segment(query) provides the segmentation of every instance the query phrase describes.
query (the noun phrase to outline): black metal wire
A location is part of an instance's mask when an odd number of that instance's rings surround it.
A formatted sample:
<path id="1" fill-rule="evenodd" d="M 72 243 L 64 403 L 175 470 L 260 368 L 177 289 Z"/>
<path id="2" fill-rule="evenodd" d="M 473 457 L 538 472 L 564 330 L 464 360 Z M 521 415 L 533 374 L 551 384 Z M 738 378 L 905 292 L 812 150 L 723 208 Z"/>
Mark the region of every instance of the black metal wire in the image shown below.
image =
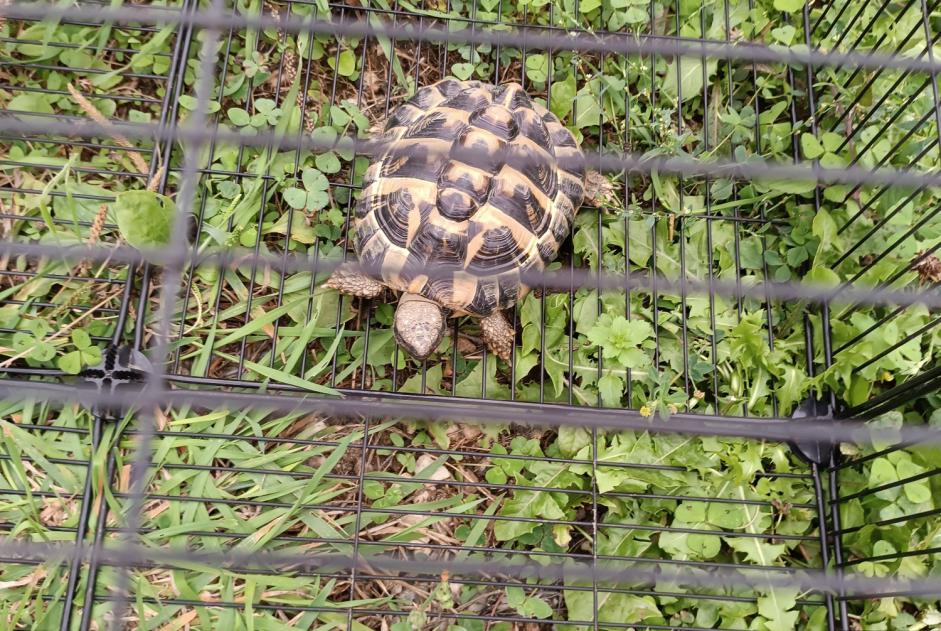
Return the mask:
<path id="1" fill-rule="evenodd" d="M 62 377 L 59 371 L 20 366 L 0 369 L 14 380 L 0 382 L 4 401 L 40 400 L 54 406 L 61 401 L 140 408 L 134 427 L 121 433 L 123 439 L 139 443 L 133 453 L 115 444 L 107 464 L 109 495 L 124 515 L 124 523 L 106 524 L 112 508 L 102 506 L 91 525 L 90 497 L 99 491 L 91 488 L 91 461 L 89 460 L 81 503 L 81 517 L 74 533 L 75 546 L 66 550 L 43 546 L 0 545 L 4 558 L 46 563 L 58 557 L 71 560 L 61 629 L 70 628 L 81 569 L 87 567 L 81 629 L 89 628 L 96 603 L 112 607 L 111 624 L 122 625 L 122 609 L 132 607 L 136 595 L 131 589 L 131 569 L 185 567 L 194 562 L 233 567 L 236 571 L 276 573 L 285 571 L 349 581 L 347 599 L 356 600 L 358 587 L 371 580 L 433 581 L 442 570 L 460 574 L 452 582 L 500 589 L 523 584 L 522 580 L 496 580 L 496 573 L 514 578 L 541 576 L 550 583 L 540 587 L 558 594 L 568 589 L 592 592 L 594 617 L 591 620 L 544 621 L 555 626 L 592 625 L 594 628 L 692 629 L 684 624 L 613 624 L 599 621 L 599 593 L 756 602 L 755 596 L 717 595 L 707 591 L 717 586 L 802 586 L 823 599 L 797 601 L 802 606 L 826 606 L 831 629 L 837 622 L 847 628 L 846 601 L 880 594 L 941 594 L 941 584 L 931 579 L 917 583 L 896 578 L 864 579 L 841 571 L 866 560 L 892 560 L 932 552 L 932 549 L 846 560 L 840 551 L 840 540 L 858 529 L 839 526 L 839 505 L 938 475 L 938 470 L 928 471 L 881 487 L 840 495 L 838 476 L 879 456 L 871 455 L 831 467 L 829 462 L 812 463 L 802 473 L 768 475 L 807 480 L 814 486 L 813 501 L 791 507 L 816 511 L 818 534 L 783 535 L 704 530 L 641 523 L 606 524 L 599 519 L 599 497 L 676 503 L 685 500 L 766 507 L 767 502 L 723 497 L 700 498 L 686 493 L 600 493 L 597 485 L 598 466 L 644 470 L 645 467 L 684 472 L 682 468 L 629 462 L 598 463 L 599 428 L 647 430 L 656 434 L 735 435 L 767 440 L 818 439 L 828 443 L 892 440 L 899 447 L 941 441 L 936 428 L 905 427 L 880 433 L 878 430 L 862 430 L 858 424 L 831 420 L 836 404 L 799 422 L 776 418 L 762 420 L 683 412 L 668 419 L 647 419 L 630 410 L 574 409 L 545 403 L 545 375 L 539 375 L 539 405 L 517 401 L 515 362 L 510 362 L 510 402 L 449 399 L 395 393 L 400 381 L 396 374 L 397 358 L 393 360 L 393 393 L 362 393 L 367 390 L 367 357 L 372 329 L 379 327 L 368 310 L 361 325 L 364 347 L 358 384 L 342 389 L 343 400 L 279 395 L 302 393 L 297 387 L 252 383 L 245 376 L 246 338 L 241 339 L 233 378 L 210 377 L 208 365 L 201 376 L 181 374 L 182 354 L 168 343 L 183 340 L 182 325 L 178 336 L 172 335 L 178 293 L 199 265 L 249 270 L 248 307 L 243 322 L 249 323 L 257 270 L 312 271 L 311 290 L 316 279 L 338 264 L 321 254 L 319 240 L 313 258 L 289 254 L 286 236 L 283 250 L 272 255 L 263 250 L 259 231 L 252 247 L 192 253 L 184 234 L 185 226 L 178 215 L 198 216 L 200 232 L 205 211 L 205 196 L 199 208 L 191 209 L 200 176 L 261 177 L 266 191 L 274 179 L 269 175 L 199 166 L 197 157 L 201 146 L 237 145 L 240 154 L 249 147 L 295 151 L 295 173 L 303 150 L 324 151 L 344 144 L 328 144 L 311 139 L 277 138 L 273 133 L 248 137 L 205 127 L 205 117 L 216 60 L 208 54 L 201 56 L 196 114 L 186 124 L 177 123 L 175 106 L 166 106 L 184 92 L 183 75 L 189 61 L 190 42 L 202 28 L 211 34 L 203 40 L 204 53 L 212 50 L 214 38 L 228 34 L 223 64 L 227 64 L 233 34 L 246 29 L 279 28 L 284 33 L 322 33 L 328 36 L 359 35 L 368 39 L 390 38 L 416 41 L 415 59 L 437 43 L 446 55 L 448 46 L 441 43 L 480 43 L 523 49 L 523 66 L 520 71 L 526 85 L 526 51 L 548 49 L 649 56 L 680 54 L 728 60 L 730 86 L 733 60 L 751 65 L 752 90 L 758 93 L 756 62 L 786 64 L 791 90 L 797 86 L 792 66 L 807 67 L 813 134 L 818 132 L 813 68 L 854 69 L 845 89 L 863 69 L 876 69 L 869 85 L 888 69 L 902 71 L 903 78 L 915 72 L 933 75 L 939 68 L 928 47 L 916 58 L 856 50 L 890 3 L 884 1 L 866 25 L 859 25 L 864 13 L 862 6 L 853 12 L 835 47 L 838 48 L 854 25 L 859 32 L 848 53 L 822 53 L 813 45 L 816 26 L 827 16 L 827 8 L 810 29 L 808 8 L 803 11 L 808 51 L 779 49 L 753 43 L 741 44 L 681 39 L 678 13 L 675 36 L 627 37 L 624 35 L 578 31 L 574 36 L 555 26 L 535 28 L 524 21 L 514 32 L 488 32 L 488 21 L 477 19 L 477 3 L 471 8 L 470 28 L 460 32 L 428 27 L 420 15 L 417 27 L 403 25 L 416 16 L 396 4 L 391 9 L 334 7 L 335 10 L 355 15 L 391 17 L 391 26 L 344 21 L 319 21 L 316 12 L 309 19 L 279 18 L 221 12 L 221 2 L 206 10 L 187 0 L 178 10 L 94 5 L 94 15 L 87 8 L 42 5 L 0 7 L 0 14 L 19 18 L 61 18 L 90 26 L 106 22 L 145 24 L 140 32 L 153 32 L 152 24 L 181 27 L 163 100 L 94 93 L 95 98 L 161 104 L 164 112 L 158 125 L 135 125 L 118 120 L 105 127 L 78 118 L 20 112 L 0 118 L 0 137 L 9 140 L 122 151 L 121 145 L 96 142 L 116 135 L 156 143 L 157 149 L 140 148 L 139 153 L 150 158 L 152 172 L 108 171 L 109 176 L 142 182 L 153 178 L 160 153 L 168 168 L 163 172 L 162 190 L 170 176 L 180 192 L 172 246 L 161 252 L 141 252 L 128 247 L 58 248 L 33 243 L 0 242 L 0 256 L 120 263 L 129 270 L 126 279 L 87 279 L 122 287 L 121 307 L 109 311 L 110 307 L 97 307 L 96 313 L 118 315 L 113 343 L 125 339 L 125 324 L 134 317 L 134 348 L 145 349 L 155 358 L 155 369 L 147 372 L 147 383 L 138 393 L 97 394 L 27 379 Z M 343 512 L 353 516 L 353 530 L 336 538 L 283 534 L 276 541 L 279 552 L 292 551 L 281 557 L 269 553 L 242 555 L 234 551 L 167 550 L 134 545 L 161 531 L 150 526 L 144 513 L 145 502 L 166 501 L 176 504 L 290 508 L 288 501 L 263 500 L 237 487 L 231 497 L 214 497 L 182 488 L 174 494 L 148 488 L 150 476 L 160 470 L 303 480 L 308 471 L 269 466 L 246 467 L 217 462 L 206 465 L 151 461 L 153 446 L 176 437 L 273 445 L 338 448 L 339 442 L 156 429 L 153 408 L 272 409 L 285 413 L 316 411 L 364 419 L 362 441 L 353 451 L 360 468 L 353 474 L 330 473 L 325 478 L 355 488 L 354 502 L 310 502 L 303 505 L 305 511 Z M 611 173 L 630 174 L 656 172 L 681 176 L 680 179 L 706 177 L 706 214 L 678 218 L 676 229 L 683 236 L 694 218 L 705 220 L 712 252 L 712 221 L 732 221 L 735 227 L 735 282 L 719 281 L 710 266 L 708 279 L 686 279 L 686 238 L 680 237 L 681 282 L 629 273 L 629 257 L 625 253 L 625 273 L 612 274 L 601 269 L 601 248 L 598 251 L 598 270 L 577 270 L 574 261 L 561 273 L 535 274 L 526 278 L 534 285 L 565 290 L 570 313 L 575 305 L 575 288 L 651 293 L 654 303 L 670 292 L 681 296 L 683 309 L 678 315 L 651 310 L 655 323 L 676 323 L 683 330 L 685 393 L 690 398 L 688 345 L 697 334 L 687 328 L 686 297 L 692 292 L 706 293 L 710 300 L 713 369 L 717 367 L 714 299 L 720 295 L 736 297 L 740 318 L 746 299 L 757 299 L 765 313 L 769 349 L 775 347 L 771 301 L 806 300 L 821 305 L 823 340 L 815 340 L 808 320 L 808 373 L 814 374 L 814 362 L 823 361 L 827 368 L 835 354 L 857 343 L 868 333 L 831 351 L 830 306 L 855 303 L 837 317 L 844 317 L 858 304 L 897 307 L 873 326 L 874 328 L 899 315 L 907 306 L 922 305 L 941 309 L 941 295 L 935 285 L 917 291 L 890 290 L 906 271 L 875 287 L 858 287 L 863 271 L 838 288 L 764 281 L 752 285 L 742 282 L 741 233 L 751 222 L 764 227 L 781 221 L 767 216 L 760 206 L 761 218 L 733 217 L 715 211 L 709 195 L 710 178 L 809 180 L 863 186 L 884 185 L 868 204 L 894 186 L 922 188 L 941 185 L 941 175 L 885 167 L 903 144 L 900 139 L 875 168 L 825 168 L 800 166 L 797 141 L 793 145 L 794 167 L 776 163 L 707 162 L 687 157 L 661 158 L 629 153 L 589 155 L 589 164 Z M 580 554 L 500 549 L 494 545 L 466 546 L 462 549 L 436 544 L 369 540 L 361 530 L 364 514 L 489 522 L 538 522 L 538 519 L 425 509 L 377 508 L 364 498 L 364 486 L 368 481 L 422 485 L 433 489 L 471 489 L 591 496 L 591 509 L 573 520 L 550 520 L 550 523 L 581 528 L 590 534 L 587 552 Z M 398 416 L 591 427 L 590 459 L 499 455 L 458 449 L 381 445 L 371 438 L 372 419 Z M 595 540 L 607 529 L 661 533 L 715 534 L 720 536 L 819 544 L 824 569 L 832 549 L 838 573 L 755 566 L 599 554 Z M 591 489 L 553 489 L 550 485 L 430 479 L 368 471 L 369 457 L 383 453 L 588 465 L 591 468 Z M 842 413 L 847 418 L 870 417 L 933 389 L 941 383 L 941 369 L 929 369 L 864 404 Z M 672 592 L 657 589 L 612 588 L 604 582 L 652 582 L 674 579 L 683 584 L 698 584 L 703 592 Z M 238 602 L 204 602 L 185 598 L 142 599 L 150 607 L 238 607 Z M 130 490 L 118 490 L 113 479 L 116 453 L 130 455 Z M 906 139 L 941 121 L 941 110 L 933 80 L 934 107 L 910 127 Z M 528 618 L 494 613 L 493 615 L 453 613 L 440 616 L 447 620 L 527 622 Z M 194 529 L 187 534 L 226 542 L 247 540 L 252 533 Z M 357 616 L 404 616 L 404 612 L 358 606 L 348 608 L 347 624 L 351 626 Z M 908 106 L 881 119 L 875 119 L 882 102 L 872 106 L 867 119 L 880 124 L 878 138 L 907 112 Z M 255 609 L 272 611 L 336 611 L 335 609 L 279 603 L 256 602 Z M 353 551 L 351 556 L 310 553 L 299 554 L 291 546 L 311 545 L 340 547 Z M 159 274 L 162 275 L 152 340 L 144 317 Z M 102 594 L 97 568 L 116 567 L 119 579 L 114 589 Z M 936 215 L 928 213 L 879 255 L 892 252 Z M 875 522 L 876 528 L 937 515 L 937 509 Z M 901 209 L 900 203 L 853 248 L 874 237 Z M 58 168 L 52 165 L 0 159 L 0 163 L 15 168 Z M 928 18 L 937 2 L 929 8 L 923 0 L 920 10 L 927 41 L 932 41 Z M 100 446 L 103 419 L 96 418 L 92 427 L 92 451 Z M 569 318 L 569 374 L 574 368 L 574 322 Z M 20 425 L 36 431 L 81 435 L 68 428 Z M 169 156 L 182 141 L 183 169 L 170 165 Z M 936 319 L 908 335 L 896 347 L 937 327 Z M 590 587 L 560 585 L 561 580 L 577 576 L 590 579 Z M 219 309 L 222 283 L 214 302 L 213 327 L 222 329 Z M 761 232 L 763 279 L 768 278 L 766 234 Z M 279 274 L 275 305 L 281 307 L 284 296 L 285 274 Z M 278 65 L 275 98 L 281 100 L 284 59 Z M 3 193 L 39 195 L 42 191 L 8 186 Z M 369 155 L 370 145 L 355 139 L 346 146 Z M 371 555 L 366 549 L 387 548 L 403 557 Z M 124 538 L 117 550 L 105 545 L 106 534 Z M 329 89 L 329 106 L 337 102 L 337 72 Z M 352 170 L 348 182 L 330 183 L 338 189 L 355 190 Z M 657 223 L 663 221 L 654 215 L 652 234 L 654 257 L 657 255 Z M 937 142 L 925 145 L 915 162 L 940 147 Z M 827 33 L 850 8 L 846 1 L 830 24 Z M 311 60 L 302 71 L 305 92 L 311 79 Z M 542 343 L 545 344 L 546 302 L 541 301 Z M 76 198 L 110 203 L 112 197 L 75 195 Z M 128 79 L 161 80 L 159 75 L 127 74 Z M 55 70 L 54 64 L 28 64 L 29 70 Z M 630 221 L 625 217 L 625 250 L 630 250 Z M 278 321 L 267 361 L 273 367 Z M 483 562 L 449 556 L 448 551 L 485 559 Z M 421 391 L 425 392 L 428 365 L 421 366 Z M 676 109 L 678 123 L 683 126 L 683 95 Z M 789 114 L 797 130 L 799 121 L 794 100 Z M 96 167 L 75 167 L 76 173 L 98 174 Z M 331 385 L 340 381 L 335 360 L 330 376 Z M 83 465 L 81 460 L 55 459 L 56 464 Z M 603 228 L 600 211 L 593 227 L 599 237 Z M 487 378 L 484 371 L 480 398 L 487 399 Z M 140 290 L 136 314 L 130 314 L 135 291 Z M 754 124 L 755 143 L 761 147 L 759 123 Z M 385 92 L 384 113 L 390 112 L 390 91 Z M 84 535 L 91 528 L 95 537 L 89 548 Z M 575 404 L 573 384 L 568 385 L 569 404 Z M 346 227 L 350 224 L 351 201 L 346 202 Z M 703 81 L 703 102 L 709 102 L 707 82 Z M 386 84 L 392 85 L 392 64 L 388 65 Z M 357 86 L 358 99 L 363 93 L 363 72 Z M 821 206 L 820 188 L 815 192 L 815 207 Z M 501 78 L 499 52 L 494 77 Z M 626 316 L 631 317 L 631 300 L 625 301 Z M 915 6 L 911 0 L 900 10 L 905 13 Z M 861 124 L 842 143 L 852 142 Z M 420 79 L 420 63 L 415 63 L 415 81 Z M 8 219 L 40 221 L 11 214 Z M 459 362 L 456 348 L 452 352 L 452 366 Z M 264 202 L 257 209 L 259 222 L 264 214 Z M 441 555 L 431 560 L 412 553 Z M 14 278 L 30 273 L 2 272 Z M 872 356 L 870 364 L 893 349 Z M 822 477 L 829 476 L 827 498 Z M 866 206 L 841 231 L 866 212 Z M 0 496 L 25 492 L 0 490 Z M 63 273 L 49 278 L 72 280 Z M 495 22 L 503 24 L 502 6 Z M 87 305 L 73 305 L 77 311 L 90 309 Z M 822 355 L 815 355 L 816 344 L 822 346 Z M 875 144 L 870 141 L 857 159 Z M 632 136 L 628 125 L 625 147 Z M 12 460 L 0 453 L 0 463 Z M 337 330 L 340 328 L 340 311 L 337 312 Z M 725 5 L 728 38 L 728 4 Z"/>
<path id="2" fill-rule="evenodd" d="M 220 15 L 210 11 L 181 12 L 166 8 L 154 9 L 139 7 L 96 7 L 92 13 L 87 8 L 41 3 L 0 6 L 0 14 L 11 19 L 38 20 L 47 19 L 74 20 L 91 16 L 105 22 L 124 24 L 180 25 L 187 24 L 202 29 L 270 29 L 288 32 L 351 38 L 378 37 L 405 39 L 416 42 L 485 44 L 532 49 L 557 49 L 584 52 L 605 52 L 627 55 L 683 56 L 806 66 L 854 66 L 877 69 L 896 69 L 930 73 L 941 71 L 938 63 L 894 55 L 836 51 L 825 53 L 744 42 L 731 45 L 706 40 L 630 35 L 622 33 L 571 31 L 559 34 L 530 26 L 503 31 L 465 30 L 449 30 L 432 27 L 378 26 L 362 22 L 327 20 L 313 16 L 306 18 L 286 15 L 276 18 L 261 14 L 256 15 L 227 12 Z"/>

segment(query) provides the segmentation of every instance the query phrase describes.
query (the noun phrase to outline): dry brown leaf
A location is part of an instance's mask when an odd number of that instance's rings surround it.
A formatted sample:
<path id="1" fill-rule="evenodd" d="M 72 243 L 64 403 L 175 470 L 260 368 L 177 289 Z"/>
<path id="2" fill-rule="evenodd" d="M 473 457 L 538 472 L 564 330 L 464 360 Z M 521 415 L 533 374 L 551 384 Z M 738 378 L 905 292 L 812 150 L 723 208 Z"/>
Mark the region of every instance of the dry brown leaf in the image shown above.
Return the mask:
<path id="1" fill-rule="evenodd" d="M 176 619 L 160 628 L 160 631 L 176 631 L 190 624 L 198 615 L 198 610 L 194 609 L 189 609 L 189 610 L 182 612 Z"/>
<path id="2" fill-rule="evenodd" d="M 0 590 L 8 589 L 30 585 L 35 585 L 47 575 L 45 571 L 42 567 L 38 567 L 28 575 L 20 579 L 13 581 L 0 582 Z"/>

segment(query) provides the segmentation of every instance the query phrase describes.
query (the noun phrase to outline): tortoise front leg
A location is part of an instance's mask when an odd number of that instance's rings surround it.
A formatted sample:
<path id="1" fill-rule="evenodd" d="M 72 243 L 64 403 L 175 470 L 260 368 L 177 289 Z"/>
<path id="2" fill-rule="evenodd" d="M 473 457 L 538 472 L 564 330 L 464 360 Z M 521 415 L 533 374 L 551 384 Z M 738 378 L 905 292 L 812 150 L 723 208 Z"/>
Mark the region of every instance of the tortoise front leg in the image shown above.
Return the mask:
<path id="1" fill-rule="evenodd" d="M 515 332 L 512 326 L 500 311 L 496 311 L 491 315 L 481 319 L 480 324 L 483 338 L 489 349 L 504 361 L 509 362 L 514 344 Z"/>
<path id="2" fill-rule="evenodd" d="M 344 263 L 337 267 L 323 286 L 335 289 L 342 293 L 362 298 L 374 298 L 380 295 L 385 287 L 382 283 L 364 274 L 355 263 Z"/>

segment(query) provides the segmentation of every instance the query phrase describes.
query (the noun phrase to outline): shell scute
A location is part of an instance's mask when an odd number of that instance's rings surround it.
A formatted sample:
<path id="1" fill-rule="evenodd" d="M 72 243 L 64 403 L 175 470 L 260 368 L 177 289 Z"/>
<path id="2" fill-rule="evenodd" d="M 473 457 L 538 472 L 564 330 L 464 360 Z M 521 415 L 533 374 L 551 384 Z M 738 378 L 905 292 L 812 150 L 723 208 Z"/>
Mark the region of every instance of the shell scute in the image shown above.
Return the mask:
<path id="1" fill-rule="evenodd" d="M 512 141 L 519 133 L 519 126 L 512 113 L 504 107 L 499 105 L 491 105 L 474 111 L 469 118 L 469 123 L 476 128 L 490 133 L 504 141 Z"/>
<path id="2" fill-rule="evenodd" d="M 389 116 L 384 137 L 391 140 L 383 156 L 366 171 L 362 194 L 356 208 L 355 250 L 367 267 L 380 266 L 383 282 L 395 290 L 418 293 L 457 313 L 484 316 L 512 306 L 529 290 L 520 283 L 520 270 L 540 269 L 553 260 L 570 233 L 576 212 L 584 197 L 585 161 L 575 139 L 554 114 L 530 98 L 518 83 L 494 86 L 475 81 L 447 80 L 422 88 Z"/>
<path id="3" fill-rule="evenodd" d="M 477 210 L 480 204 L 475 197 L 460 189 L 448 187 L 439 187 L 437 197 L 436 203 L 439 213 L 444 217 L 452 221 L 459 222 L 466 221 L 472 217 Z"/>

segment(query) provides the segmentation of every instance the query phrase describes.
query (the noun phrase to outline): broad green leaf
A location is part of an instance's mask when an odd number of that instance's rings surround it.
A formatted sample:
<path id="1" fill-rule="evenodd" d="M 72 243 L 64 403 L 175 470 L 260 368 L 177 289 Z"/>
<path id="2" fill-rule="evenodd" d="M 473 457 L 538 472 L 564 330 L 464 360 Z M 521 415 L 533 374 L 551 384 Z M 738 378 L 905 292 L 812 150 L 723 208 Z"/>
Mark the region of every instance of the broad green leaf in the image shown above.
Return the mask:
<path id="1" fill-rule="evenodd" d="M 552 112 L 562 120 L 566 119 L 572 109 L 577 89 L 574 73 L 569 73 L 564 80 L 553 82 L 551 88 L 549 105 Z"/>
<path id="2" fill-rule="evenodd" d="M 302 173 L 302 180 L 305 188 L 308 192 L 315 191 L 326 191 L 329 187 L 329 181 L 323 173 L 315 169 L 309 168 L 305 168 Z"/>
<path id="3" fill-rule="evenodd" d="M 283 198 L 288 204 L 288 205 L 297 210 L 302 210 L 306 209 L 307 197 L 307 193 L 301 189 L 292 187 L 287 189 L 283 193 Z"/>
<path id="4" fill-rule="evenodd" d="M 314 159 L 317 166 L 322 172 L 331 174 L 336 173 L 341 169 L 341 163 L 337 156 L 334 152 L 325 152 L 327 153 L 320 154 Z"/>
<path id="5" fill-rule="evenodd" d="M 502 516 L 533 518 L 538 518 L 542 520 L 566 520 L 566 514 L 560 507 L 554 498 L 550 493 L 542 491 L 519 491 L 511 498 L 506 500 L 498 514 Z M 493 531 L 495 538 L 499 541 L 511 541 L 534 531 L 540 523 L 532 521 L 512 521 L 498 520 L 494 526 Z"/>
<path id="6" fill-rule="evenodd" d="M 356 69 L 356 58 L 353 52 L 349 50 L 345 50 L 340 53 L 337 65 L 337 70 L 340 75 L 347 77 L 353 75 Z"/>
<path id="7" fill-rule="evenodd" d="M 452 75 L 461 80 L 468 80 L 473 74 L 475 68 L 473 64 L 467 63 L 457 63 L 451 66 Z"/>
<path id="8" fill-rule="evenodd" d="M 786 546 L 783 544 L 769 544 L 760 539 L 753 538 L 731 537 L 722 537 L 726 544 L 734 550 L 745 555 L 745 560 L 749 562 L 764 565 L 774 565 L 786 551 Z"/>
<path id="9" fill-rule="evenodd" d="M 82 360 L 80 351 L 73 351 L 60 357 L 57 362 L 58 367 L 64 372 L 70 374 L 79 374 L 82 369 Z"/>
<path id="10" fill-rule="evenodd" d="M 35 93 L 22 93 L 14 97 L 5 105 L 4 109 L 11 111 L 21 111 L 31 113 L 38 113 L 53 114 L 54 111 L 46 95 Z"/>
<path id="11" fill-rule="evenodd" d="M 836 272 L 829 268 L 818 266 L 819 267 L 814 267 L 803 277 L 806 281 L 826 286 L 835 286 L 840 284 L 841 280 L 839 276 Z"/>
<path id="12" fill-rule="evenodd" d="M 737 530 L 745 527 L 749 516 L 743 505 L 732 503 L 721 503 L 715 502 L 710 504 L 707 513 L 708 522 L 716 527 L 728 530 Z"/>
<path id="13" fill-rule="evenodd" d="M 571 458 L 575 456 L 582 448 L 591 445 L 591 433 L 586 428 L 564 425 L 559 428 L 558 437 L 556 441 L 564 457 Z"/>
<path id="14" fill-rule="evenodd" d="M 828 152 L 832 153 L 836 152 L 845 139 L 845 137 L 833 132 L 826 132 L 821 135 L 821 139 L 824 149 Z"/>
<path id="15" fill-rule="evenodd" d="M 804 157 L 809 160 L 818 159 L 824 152 L 824 148 L 813 134 L 805 132 L 801 136 L 801 146 Z"/>
<path id="16" fill-rule="evenodd" d="M 624 388 L 623 380 L 618 376 L 610 373 L 601 377 L 598 382 L 598 386 L 604 406 L 615 407 L 619 407 Z"/>
<path id="17" fill-rule="evenodd" d="M 908 500 L 916 504 L 928 502 L 932 497 L 931 490 L 929 482 L 930 478 L 923 478 L 923 479 L 907 483 L 902 488 Z M 900 480 L 917 476 L 925 472 L 924 468 L 908 459 L 901 459 L 896 463 L 895 467 Z"/>
<path id="18" fill-rule="evenodd" d="M 231 108 L 227 110 L 227 116 L 232 123 L 238 126 L 248 126 L 252 118 L 246 110 L 239 108 Z"/>
<path id="19" fill-rule="evenodd" d="M 703 502 L 683 501 L 677 508 L 675 514 L 677 518 L 686 523 L 700 523 L 706 521 L 707 503 Z"/>
<path id="20" fill-rule="evenodd" d="M 531 54 L 526 57 L 526 77 L 535 82 L 541 83 L 546 81 L 550 70 L 550 65 L 547 56 L 543 54 Z"/>
<path id="21" fill-rule="evenodd" d="M 575 120 L 574 125 L 576 128 L 581 129 L 586 127 L 597 126 L 602 124 L 603 113 L 599 105 L 599 99 L 591 93 L 584 92 L 576 96 L 574 103 Z"/>
<path id="22" fill-rule="evenodd" d="M 92 344 L 89 334 L 84 329 L 74 329 L 71 335 L 71 339 L 76 348 L 81 350 L 89 348 Z"/>
<path id="23" fill-rule="evenodd" d="M 773 5 L 776 10 L 791 13 L 801 10 L 804 6 L 806 0 L 774 0 Z"/>
<path id="24" fill-rule="evenodd" d="M 122 237 L 133 247 L 140 249 L 156 249 L 164 247 L 170 243 L 176 208 L 171 198 L 149 191 L 127 191 L 118 195 L 113 205 L 113 212 Z"/>
<path id="25" fill-rule="evenodd" d="M 700 560 L 706 560 L 711 559 L 718 555 L 721 549 L 721 541 L 719 537 L 715 535 L 695 534 L 689 534 L 686 540 L 686 545 L 693 558 Z"/>
<path id="26" fill-rule="evenodd" d="M 680 97 L 684 101 L 701 95 L 703 87 L 703 62 L 700 58 L 688 57 L 681 57 L 678 62 L 676 58 L 668 64 L 666 75 L 663 80 L 662 89 L 663 93 L 674 98 Z M 713 59 L 706 62 L 707 81 L 711 78 L 717 67 L 717 61 Z"/>
<path id="27" fill-rule="evenodd" d="M 895 482 L 898 482 L 899 476 L 895 470 L 895 466 L 890 462 L 888 458 L 875 458 L 869 468 L 869 488 L 874 488 Z M 876 493 L 876 497 L 887 500 L 898 498 L 899 490 L 897 486 L 892 488 L 883 490 Z"/>

